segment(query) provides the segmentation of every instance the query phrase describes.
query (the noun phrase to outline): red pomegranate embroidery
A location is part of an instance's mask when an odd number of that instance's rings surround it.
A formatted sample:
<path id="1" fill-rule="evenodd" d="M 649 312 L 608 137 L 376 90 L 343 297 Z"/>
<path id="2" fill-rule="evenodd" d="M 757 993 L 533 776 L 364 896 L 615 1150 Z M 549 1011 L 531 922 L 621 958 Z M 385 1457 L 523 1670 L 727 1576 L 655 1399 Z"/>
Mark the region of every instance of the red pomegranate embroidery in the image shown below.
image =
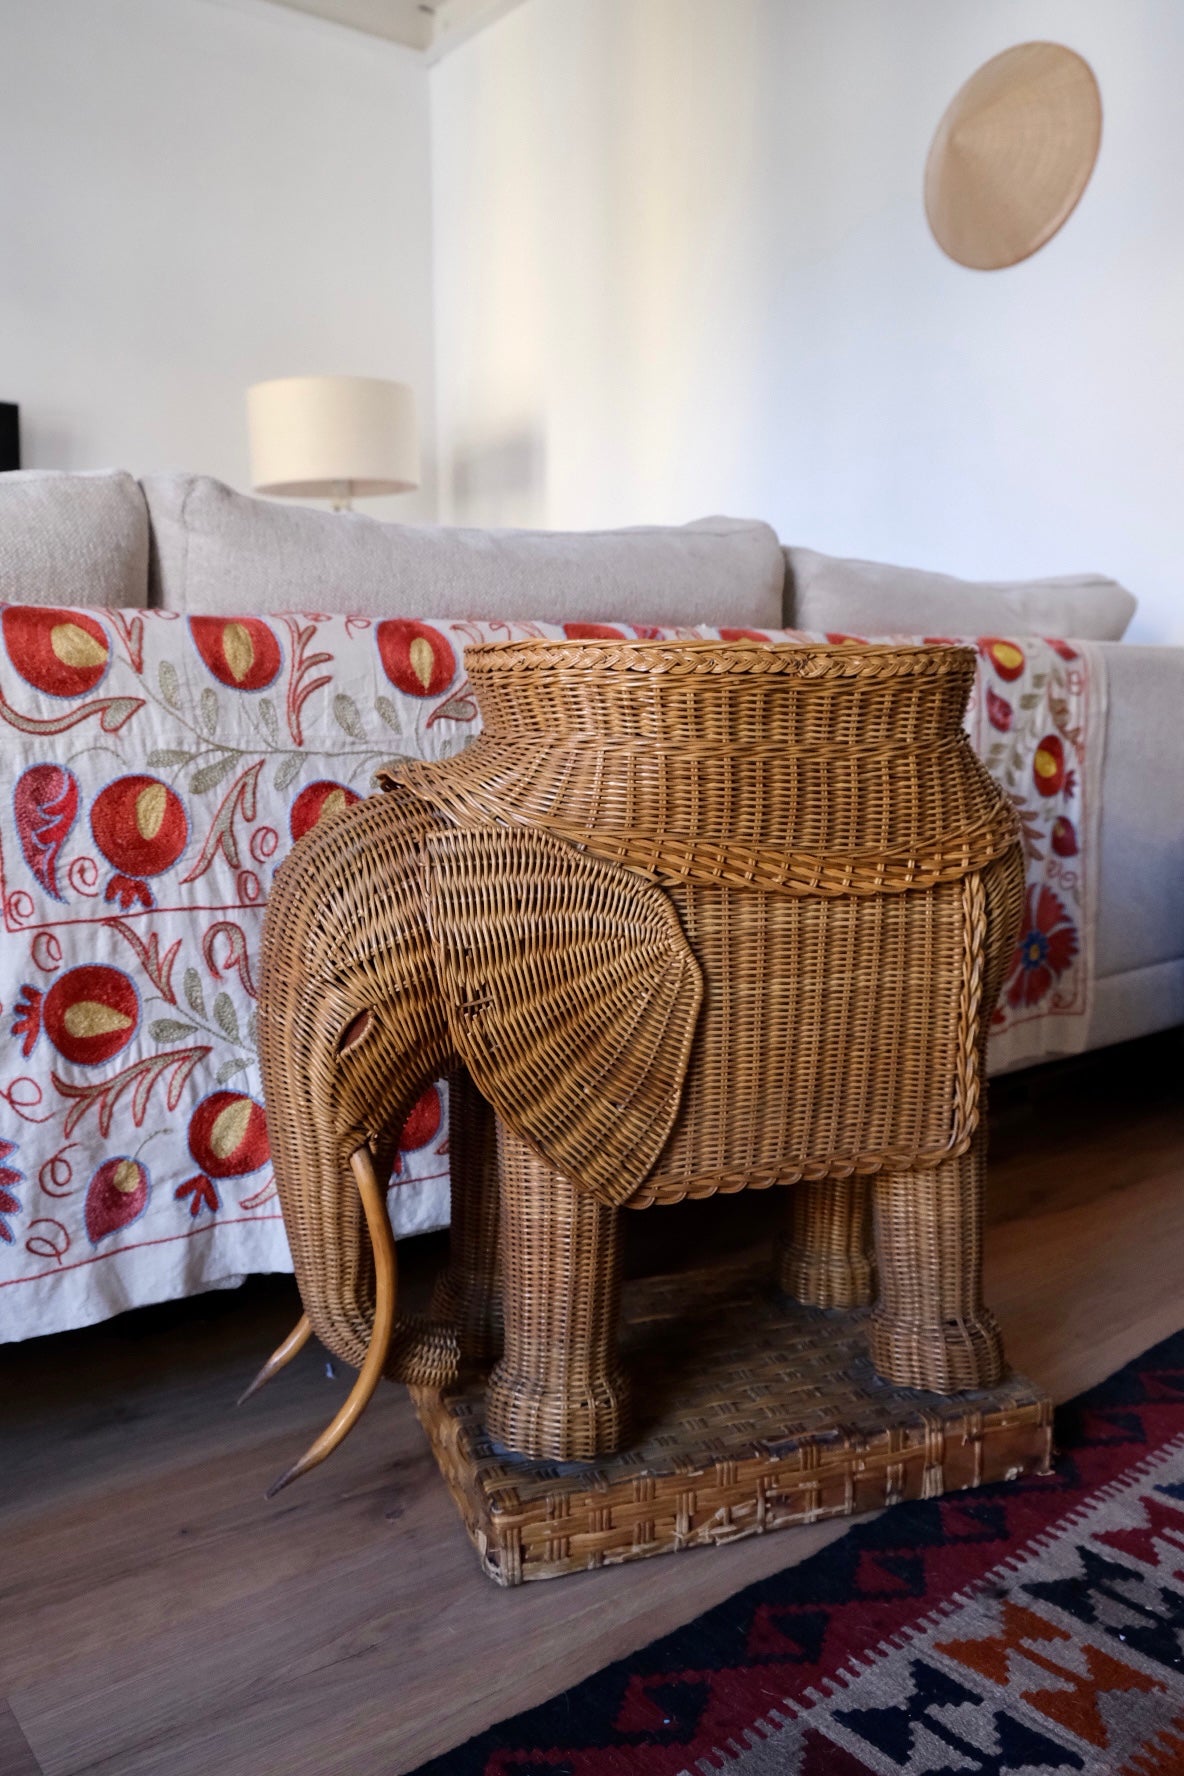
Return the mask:
<path id="1" fill-rule="evenodd" d="M 5 646 L 14 668 L 27 683 L 50 695 L 73 698 L 93 690 L 106 672 L 110 653 L 107 635 L 97 620 L 80 611 L 44 607 L 10 606 L 0 616 Z"/>
<path id="2" fill-rule="evenodd" d="M 104 857 L 118 872 L 107 888 L 106 900 L 118 900 L 124 908 L 135 899 L 150 907 L 153 898 L 139 878 L 159 875 L 176 862 L 188 844 L 189 821 L 181 800 L 169 786 L 152 776 L 136 774 L 117 779 L 102 789 L 92 805 L 90 820 L 95 843 Z"/>
<path id="3" fill-rule="evenodd" d="M 605 624 L 589 622 L 568 622 L 563 625 L 565 636 L 569 639 L 626 639 L 625 632 L 620 628 Z"/>
<path id="4" fill-rule="evenodd" d="M 78 782 L 72 771 L 59 764 L 43 763 L 30 766 L 19 778 L 13 795 L 14 817 L 24 858 L 31 872 L 47 894 L 58 900 L 65 899 L 58 886 L 57 864 L 62 849 L 76 819 L 79 802 Z"/>
<path id="5" fill-rule="evenodd" d="M 190 1154 L 201 1171 L 177 1187 L 173 1195 L 178 1202 L 189 1198 L 189 1213 L 195 1220 L 204 1208 L 214 1215 L 222 1205 L 214 1180 L 242 1177 L 257 1170 L 269 1160 L 270 1152 L 265 1114 L 262 1105 L 245 1094 L 224 1090 L 212 1093 L 199 1104 L 190 1119 L 188 1141 Z"/>
<path id="6" fill-rule="evenodd" d="M 197 1106 L 190 1120 L 188 1136 L 189 1151 L 195 1163 L 205 1172 L 216 1178 L 240 1177 L 255 1171 L 268 1161 L 270 1153 L 265 1114 L 262 1105 L 247 1095 L 221 1089 L 209 1095 Z"/>
<path id="7" fill-rule="evenodd" d="M 1069 858 L 1077 855 L 1079 848 L 1074 824 L 1068 817 L 1061 815 L 1054 820 L 1051 832 L 1051 847 L 1055 855 L 1062 858 Z"/>
<path id="8" fill-rule="evenodd" d="M 105 1161 L 95 1173 L 88 1186 L 85 1207 L 85 1225 L 90 1242 L 95 1246 L 104 1238 L 125 1228 L 138 1219 L 147 1206 L 150 1187 L 149 1174 L 141 1162 L 129 1157 L 122 1156 Z"/>
<path id="9" fill-rule="evenodd" d="M 439 694 L 451 683 L 456 671 L 456 658 L 451 644 L 440 631 L 422 622 L 402 619 L 389 619 L 379 623 L 376 632 L 378 651 L 387 678 L 399 689 L 410 695 L 425 697 Z"/>
<path id="10" fill-rule="evenodd" d="M 344 785 L 328 780 L 320 780 L 305 787 L 292 804 L 289 815 L 291 836 L 294 842 L 323 820 L 361 800 L 356 792 Z"/>
<path id="11" fill-rule="evenodd" d="M 72 969 L 59 978 L 43 997 L 40 990 L 26 984 L 16 1005 L 12 1033 L 23 1037 L 22 1054 L 30 1055 L 42 1027 L 55 1047 L 65 1060 L 91 1066 L 108 1060 L 121 1051 L 133 1037 L 139 1021 L 139 1000 L 130 976 L 108 965 L 86 964 Z"/>
<path id="12" fill-rule="evenodd" d="M 1033 757 L 1033 775 L 1035 786 L 1040 794 L 1047 797 L 1058 793 L 1066 783 L 1065 751 L 1061 739 L 1055 734 L 1049 734 L 1042 739 Z"/>
<path id="13" fill-rule="evenodd" d="M 282 653 L 278 639 L 268 625 L 259 618 L 242 616 L 230 619 L 206 616 L 190 618 L 190 631 L 200 656 L 215 678 L 232 689 L 247 691 L 259 691 L 273 683 L 282 666 Z"/>
<path id="14" fill-rule="evenodd" d="M 988 717 L 993 727 L 1002 732 L 1010 731 L 1013 719 L 1013 709 L 1011 704 L 988 684 L 986 691 L 986 702 Z"/>
<path id="15" fill-rule="evenodd" d="M 1025 660 L 1024 653 L 1014 642 L 994 637 L 983 637 L 979 644 L 981 650 L 988 658 L 1001 678 L 1009 683 L 1018 679 L 1024 670 Z"/>
<path id="16" fill-rule="evenodd" d="M 423 1093 L 412 1108 L 404 1124 L 399 1141 L 399 1150 L 412 1151 L 427 1145 L 438 1133 L 441 1125 L 441 1107 L 437 1088 L 433 1084 Z"/>
<path id="17" fill-rule="evenodd" d="M 436 1137 L 440 1130 L 442 1117 L 439 1095 L 436 1085 L 432 1085 L 425 1090 L 409 1112 L 401 1132 L 392 1171 L 392 1178 L 398 1178 L 404 1170 L 402 1155 L 424 1147 Z"/>

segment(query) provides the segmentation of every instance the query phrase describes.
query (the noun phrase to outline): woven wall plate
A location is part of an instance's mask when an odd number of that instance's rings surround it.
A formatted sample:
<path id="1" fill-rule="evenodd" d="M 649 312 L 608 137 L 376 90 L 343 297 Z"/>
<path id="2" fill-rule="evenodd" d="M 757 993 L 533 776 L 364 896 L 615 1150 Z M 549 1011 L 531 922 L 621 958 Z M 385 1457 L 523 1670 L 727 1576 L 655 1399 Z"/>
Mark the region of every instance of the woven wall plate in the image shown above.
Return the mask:
<path id="1" fill-rule="evenodd" d="M 1102 118 L 1100 91 L 1092 69 L 1080 55 L 1062 45 L 1036 41 L 1013 46 L 985 63 L 963 84 L 942 118 L 930 149 L 925 176 L 925 208 L 933 235 L 947 256 L 967 267 L 987 270 L 1011 266 L 1033 255 L 1060 230 L 1078 203 L 1092 174 L 1100 145 Z"/>

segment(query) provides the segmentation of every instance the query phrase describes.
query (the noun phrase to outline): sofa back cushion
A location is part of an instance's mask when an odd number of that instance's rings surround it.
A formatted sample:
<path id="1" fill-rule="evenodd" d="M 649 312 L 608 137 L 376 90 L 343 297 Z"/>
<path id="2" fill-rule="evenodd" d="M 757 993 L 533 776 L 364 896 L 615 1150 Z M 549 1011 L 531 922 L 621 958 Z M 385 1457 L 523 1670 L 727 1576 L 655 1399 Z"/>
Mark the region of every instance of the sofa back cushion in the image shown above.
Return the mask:
<path id="1" fill-rule="evenodd" d="M 632 622 L 679 625 L 744 623 L 762 627 L 781 624 L 785 563 L 775 534 L 766 524 L 717 517 L 683 527 L 655 527 L 583 533 L 480 530 L 409 526 L 247 497 L 210 478 L 177 474 L 154 476 L 143 481 L 152 527 L 152 603 L 168 610 L 227 613 L 297 610 L 383 616 L 606 621 L 625 615 Z"/>
<path id="2" fill-rule="evenodd" d="M 0 473 L 0 601 L 61 606 L 143 607 L 147 603 L 149 543 L 147 509 L 139 486 L 131 475 L 120 470 L 73 473 L 45 469 Z"/>
<path id="3" fill-rule="evenodd" d="M 1014 582 L 970 582 L 940 573 L 859 560 L 835 558 L 804 548 L 787 548 L 786 623 L 804 630 L 847 633 L 969 636 L 995 633 L 1012 636 L 1028 634 L 1098 640 L 1120 640 L 1136 609 L 1136 598 L 1111 578 L 1090 574 Z"/>

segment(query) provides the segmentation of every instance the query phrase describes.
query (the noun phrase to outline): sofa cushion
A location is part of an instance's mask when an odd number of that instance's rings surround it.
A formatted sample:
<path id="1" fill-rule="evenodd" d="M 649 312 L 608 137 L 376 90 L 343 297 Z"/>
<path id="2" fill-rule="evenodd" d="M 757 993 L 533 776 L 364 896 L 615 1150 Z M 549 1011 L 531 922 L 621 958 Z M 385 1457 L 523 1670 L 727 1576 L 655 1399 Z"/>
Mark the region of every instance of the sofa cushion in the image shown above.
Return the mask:
<path id="1" fill-rule="evenodd" d="M 714 517 L 689 526 L 576 533 L 460 529 L 404 525 L 247 497 L 210 478 L 163 474 L 143 481 L 152 527 L 152 602 L 166 609 L 207 613 L 298 610 L 391 616 L 602 621 L 623 616 L 633 622 L 685 625 L 742 623 L 777 627 L 781 620 L 785 562 L 774 532 L 766 524 Z"/>
<path id="2" fill-rule="evenodd" d="M 1016 582 L 970 582 L 940 573 L 861 560 L 834 558 L 803 547 L 787 548 L 786 623 L 802 629 L 825 632 L 937 635 L 1028 634 L 1098 640 L 1120 640 L 1136 610 L 1136 598 L 1111 578 L 1089 574 Z"/>
<path id="3" fill-rule="evenodd" d="M 68 472 L 45 469 L 0 473 L 0 601 L 64 606 L 143 607 L 148 601 L 148 519 L 143 495 L 133 476 L 123 471 Z"/>

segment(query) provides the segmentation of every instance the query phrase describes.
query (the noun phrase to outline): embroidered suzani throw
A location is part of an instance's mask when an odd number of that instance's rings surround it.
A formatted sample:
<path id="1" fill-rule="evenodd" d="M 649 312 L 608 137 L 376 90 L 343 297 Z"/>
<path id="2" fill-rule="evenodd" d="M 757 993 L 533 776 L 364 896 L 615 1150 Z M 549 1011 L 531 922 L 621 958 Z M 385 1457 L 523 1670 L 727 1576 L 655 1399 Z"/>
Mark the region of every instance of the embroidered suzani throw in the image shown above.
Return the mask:
<path id="1" fill-rule="evenodd" d="M 92 1322 L 126 1308 L 234 1283 L 250 1272 L 291 1269 L 272 1173 L 255 1050 L 256 966 L 263 910 L 273 872 L 291 843 L 329 811 L 368 793 L 375 769 L 404 758 L 444 758 L 468 742 L 479 722 L 461 662 L 466 643 L 531 636 L 761 636 L 766 632 L 635 629 L 629 626 L 427 622 L 301 615 L 218 617 L 9 605 L 0 609 L 0 1327 L 0 1342 Z M 985 638 L 969 727 L 975 747 L 1018 802 L 1029 857 L 1026 924 L 996 1019 L 992 1040 L 1004 1062 L 1082 1046 L 1090 1000 L 1096 810 L 1104 688 L 1097 654 L 1078 644 Z M 392 1221 L 401 1234 L 443 1225 L 448 1213 L 446 1088 L 429 1088 L 408 1117 L 390 1191 Z"/>

